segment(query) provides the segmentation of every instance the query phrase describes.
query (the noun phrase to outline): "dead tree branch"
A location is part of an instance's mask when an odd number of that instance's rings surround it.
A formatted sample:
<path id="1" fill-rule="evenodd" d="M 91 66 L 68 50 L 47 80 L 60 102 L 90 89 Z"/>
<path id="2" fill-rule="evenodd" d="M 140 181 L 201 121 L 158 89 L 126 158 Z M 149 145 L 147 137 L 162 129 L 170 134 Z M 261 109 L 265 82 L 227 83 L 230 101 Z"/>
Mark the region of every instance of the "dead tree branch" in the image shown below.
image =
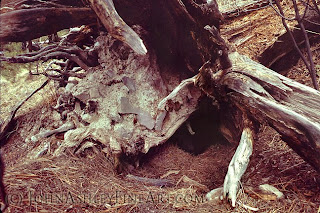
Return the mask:
<path id="1" fill-rule="evenodd" d="M 312 0 L 312 1 L 314 5 L 314 7 L 318 14 L 320 15 L 320 10 L 316 0 Z"/>
<path id="2" fill-rule="evenodd" d="M 316 73 L 313 60 L 312 58 L 312 54 L 310 48 L 310 43 L 304 25 L 300 16 L 298 8 L 295 0 L 293 0 L 294 7 L 295 11 L 295 18 L 291 19 L 286 18 L 283 11 L 282 7 L 279 2 L 279 0 L 275 0 L 275 2 L 279 10 L 278 14 L 279 13 L 282 19 L 283 26 L 284 26 L 286 30 L 289 34 L 291 39 L 294 44 L 295 47 L 301 58 L 305 64 L 309 72 L 315 89 L 319 90 L 319 87 L 316 78 Z M 307 60 L 302 53 L 295 39 L 286 22 L 286 20 L 297 20 L 300 26 L 300 27 L 305 39 L 309 62 Z M 305 11 L 306 11 L 308 7 L 307 5 Z M 270 0 L 270 4 L 272 5 L 272 3 Z M 275 9 L 274 7 L 275 11 L 278 11 Z"/>
<path id="3" fill-rule="evenodd" d="M 303 22 L 301 21 L 304 19 L 308 6 L 306 6 L 305 13 L 302 17 L 300 17 L 299 10 L 297 5 L 296 0 L 291 0 L 293 1 L 294 9 L 295 9 L 296 19 L 298 22 L 302 32 L 305 38 L 306 47 L 309 61 L 309 68 L 311 69 L 308 69 L 315 89 L 319 90 L 319 86 L 317 82 L 316 76 L 316 72 L 314 62 L 312 57 L 312 53 L 310 47 L 310 42 Z"/>
<path id="4" fill-rule="evenodd" d="M 13 128 L 14 122 L 14 118 L 17 112 L 25 102 L 29 100 L 32 96 L 46 86 L 49 82 L 49 80 L 46 80 L 42 85 L 31 93 L 15 107 L 12 111 L 10 115 L 0 127 L 0 144 L 1 146 L 5 144 L 6 140 L 8 135 L 7 136 L 8 131 Z"/>
<path id="5" fill-rule="evenodd" d="M 100 19 L 104 26 L 113 37 L 122 41 L 130 46 L 133 50 L 139 54 L 145 55 L 148 52 L 142 40 L 137 33 L 130 28 L 123 20 L 118 14 L 115 8 L 112 0 L 89 0 L 92 8 Z"/>
<path id="6" fill-rule="evenodd" d="M 218 97 L 225 92 L 228 97 L 228 103 L 232 102 L 236 108 L 240 108 L 240 110 L 245 111 L 248 116 L 254 119 L 256 123 L 267 123 L 276 130 L 282 137 L 284 141 L 304 159 L 308 162 L 318 171 L 320 171 L 320 161 L 319 157 L 320 149 L 320 126 L 319 122 L 320 118 L 320 106 L 318 102 L 320 95 L 319 91 L 303 85 L 274 72 L 244 56 L 242 56 L 237 53 L 233 53 L 229 55 L 233 65 L 221 81 L 222 85 L 218 86 L 220 81 L 216 81 L 218 73 L 210 73 L 208 70 L 200 73 L 198 82 L 206 84 L 216 82 L 216 86 L 202 87 L 206 92 L 217 91 L 213 96 Z M 227 87 L 223 90 L 219 90 L 224 87 Z M 220 102 L 223 103 L 223 96 Z M 207 80 L 210 76 L 211 80 Z"/>
<path id="7" fill-rule="evenodd" d="M 95 54 L 93 49 L 87 50 L 83 50 L 80 48 L 76 46 L 71 47 L 54 45 L 50 45 L 36 52 L 24 54 L 25 55 L 20 55 L 12 57 L 3 57 L 5 56 L 0 57 L 0 61 L 6 61 L 12 63 L 27 63 L 41 60 L 45 62 L 49 60 L 50 59 L 69 59 L 69 60 L 74 62 L 79 65 L 82 69 L 87 70 L 88 70 L 90 66 L 94 66 L 98 65 L 98 60 L 96 54 Z"/>
<path id="8" fill-rule="evenodd" d="M 55 33 L 61 30 L 76 26 L 95 23 L 96 21 L 96 16 L 94 12 L 89 8 L 36 8 L 32 9 L 26 9 L 16 10 L 11 12 L 5 13 L 0 15 L 0 42 L 13 42 L 26 41 L 30 40 Z"/>

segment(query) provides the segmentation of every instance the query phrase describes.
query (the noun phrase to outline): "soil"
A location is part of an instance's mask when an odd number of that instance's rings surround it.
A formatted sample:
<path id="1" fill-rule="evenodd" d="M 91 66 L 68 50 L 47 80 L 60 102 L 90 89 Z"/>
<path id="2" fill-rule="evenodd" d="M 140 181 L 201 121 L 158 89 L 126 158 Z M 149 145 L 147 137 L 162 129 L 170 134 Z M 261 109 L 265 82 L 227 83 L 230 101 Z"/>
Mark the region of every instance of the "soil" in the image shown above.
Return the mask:
<path id="1" fill-rule="evenodd" d="M 259 212 L 320 212 L 320 174 L 304 161 L 283 142 L 278 134 L 271 127 L 263 126 L 256 138 L 254 149 L 249 166 L 242 179 L 237 206 L 232 209 L 228 203 L 222 201 L 212 202 L 206 200 L 205 195 L 208 191 L 222 186 L 229 163 L 236 149 L 236 145 L 227 143 L 217 136 L 202 139 L 213 143 L 205 151 L 199 154 L 193 154 L 183 150 L 178 145 L 177 137 L 158 147 L 151 149 L 148 154 L 141 157 L 138 165 L 133 166 L 128 164 L 126 173 L 117 174 L 114 169 L 114 162 L 96 146 L 90 148 L 79 154 L 68 152 L 58 157 L 52 157 L 50 150 L 58 146 L 63 139 L 63 135 L 51 136 L 40 144 L 50 144 L 49 149 L 44 149 L 35 142 L 26 139 L 35 134 L 41 129 L 55 128 L 60 125 L 54 118 L 55 114 L 51 107 L 55 105 L 57 96 L 50 86 L 31 99 L 18 114 L 17 126 L 12 132 L 7 143 L 1 150 L 5 165 L 4 183 L 8 194 L 9 207 L 6 212 L 253 212 L 243 205 L 259 209 Z M 275 38 L 283 29 L 280 18 L 268 7 L 228 21 L 222 27 L 222 34 L 232 43 L 237 42 L 236 48 L 239 53 L 248 55 L 254 59 L 268 46 L 275 42 Z M 1 82 L 1 119 L 5 119 L 14 105 L 25 96 L 26 92 L 40 85 L 43 79 L 24 80 L 29 76 L 24 70 L 18 79 L 14 80 L 2 77 Z M 250 189 L 255 188 L 262 184 L 270 184 L 285 194 L 283 199 L 277 200 L 267 200 Z M 287 76 L 311 87 L 311 80 L 303 63 L 300 59 L 298 63 L 290 69 Z M 173 183 L 169 186 L 159 187 L 128 178 L 127 173 L 137 176 L 158 179 L 163 178 Z M 245 24 L 241 38 L 249 38 L 241 41 L 234 37 L 228 37 L 228 30 L 234 29 Z M 315 43 L 312 48 L 317 71 L 320 72 L 320 43 Z M 40 150 L 47 150 L 43 154 Z"/>

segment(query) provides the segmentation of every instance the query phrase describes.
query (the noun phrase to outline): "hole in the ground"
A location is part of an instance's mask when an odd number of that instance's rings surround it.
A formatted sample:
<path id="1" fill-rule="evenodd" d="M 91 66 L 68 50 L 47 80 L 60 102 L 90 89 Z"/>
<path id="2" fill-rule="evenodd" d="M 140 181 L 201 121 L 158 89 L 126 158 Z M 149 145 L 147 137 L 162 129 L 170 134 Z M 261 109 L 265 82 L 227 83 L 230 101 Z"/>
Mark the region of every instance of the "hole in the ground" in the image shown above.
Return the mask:
<path id="1" fill-rule="evenodd" d="M 198 110 L 193 113 L 190 117 L 176 132 L 166 143 L 150 149 L 147 154 L 141 154 L 137 156 L 122 155 L 120 161 L 125 164 L 124 169 L 119 172 L 120 173 L 132 172 L 131 168 L 137 163 L 141 166 L 144 165 L 143 169 L 148 169 L 152 164 L 158 170 L 151 173 L 164 173 L 159 167 L 164 169 L 162 164 L 158 165 L 158 160 L 165 158 L 164 162 L 166 166 L 172 167 L 182 168 L 185 162 L 191 159 L 196 160 L 193 158 L 203 153 L 212 145 L 231 145 L 222 135 L 219 129 L 221 116 L 217 107 L 212 104 L 212 99 L 204 97 L 199 104 Z M 219 166 L 224 165 L 223 168 L 227 168 L 228 163 L 232 155 L 229 156 L 230 146 L 217 146 L 214 152 L 215 153 L 209 152 L 203 157 L 198 159 L 198 161 L 211 161 L 209 162 L 221 161 Z M 171 149 L 176 150 L 176 148 L 184 151 L 179 152 L 175 151 L 170 152 Z M 215 170 L 215 166 L 211 166 L 211 170 Z M 191 130 L 187 130 L 189 124 L 191 128 Z M 187 153 L 183 154 L 183 152 L 191 153 L 193 157 Z M 204 163 L 204 167 L 206 167 L 207 163 Z M 226 151 L 224 147 L 228 147 Z M 189 133 L 194 131 L 194 134 Z"/>
<path id="2" fill-rule="evenodd" d="M 219 130 L 220 123 L 220 119 L 219 110 L 212 103 L 212 99 L 207 98 L 203 98 L 199 104 L 199 107 L 189 118 L 176 132 L 167 142 L 176 144 L 182 149 L 193 154 L 197 155 L 203 153 L 210 145 L 217 144 L 223 144 L 228 143 Z"/>

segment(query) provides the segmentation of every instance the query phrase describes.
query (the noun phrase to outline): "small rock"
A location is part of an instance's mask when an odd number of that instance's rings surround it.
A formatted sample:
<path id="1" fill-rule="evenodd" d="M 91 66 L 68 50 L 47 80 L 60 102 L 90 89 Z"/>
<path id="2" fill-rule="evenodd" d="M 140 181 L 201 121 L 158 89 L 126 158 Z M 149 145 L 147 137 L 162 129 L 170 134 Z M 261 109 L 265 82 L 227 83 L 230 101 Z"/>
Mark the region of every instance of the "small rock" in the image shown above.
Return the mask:
<path id="1" fill-rule="evenodd" d="M 137 117 L 138 121 L 141 125 L 143 125 L 149 129 L 150 129 L 150 130 L 154 128 L 155 124 L 155 120 L 152 118 L 150 114 L 144 111 L 140 110 L 140 112 L 139 112 Z"/>
<path id="2" fill-rule="evenodd" d="M 31 139 L 31 141 L 35 143 L 38 142 L 38 138 L 36 136 L 32 136 Z"/>
<path id="3" fill-rule="evenodd" d="M 123 113 L 129 113 L 138 114 L 139 110 L 133 106 L 131 104 L 129 101 L 129 99 L 125 97 L 121 97 L 120 104 L 121 102 L 120 111 L 118 112 Z"/>
<path id="4" fill-rule="evenodd" d="M 206 195 L 206 199 L 210 201 L 219 201 L 223 195 L 223 187 L 219 187 L 221 188 L 217 188 L 212 190 L 208 193 Z"/>
<path id="5" fill-rule="evenodd" d="M 127 140 L 131 138 L 133 133 L 133 130 L 126 129 L 122 127 L 121 129 L 120 127 L 120 132 L 119 133 L 121 134 L 119 134 L 121 138 L 126 139 L 127 139 Z"/>
<path id="6" fill-rule="evenodd" d="M 98 88 L 91 88 L 89 92 L 91 100 L 92 99 L 99 98 L 101 96 L 99 92 Z"/>
<path id="7" fill-rule="evenodd" d="M 267 184 L 262 184 L 264 185 L 260 185 L 259 188 L 261 190 L 268 193 L 272 193 L 276 195 L 278 200 L 279 199 L 280 199 L 284 197 L 284 194 L 278 190 L 278 189 L 271 185 Z"/>
<path id="8" fill-rule="evenodd" d="M 111 137 L 110 138 L 110 143 L 109 143 L 111 151 L 113 152 L 111 153 L 118 154 L 116 153 L 121 153 L 122 149 L 121 151 L 121 146 L 117 140 L 115 138 Z"/>
<path id="9" fill-rule="evenodd" d="M 125 76 L 125 77 L 122 78 L 122 80 L 125 85 L 129 90 L 129 92 L 133 92 L 136 91 L 135 83 L 133 79 L 130 78 Z"/>

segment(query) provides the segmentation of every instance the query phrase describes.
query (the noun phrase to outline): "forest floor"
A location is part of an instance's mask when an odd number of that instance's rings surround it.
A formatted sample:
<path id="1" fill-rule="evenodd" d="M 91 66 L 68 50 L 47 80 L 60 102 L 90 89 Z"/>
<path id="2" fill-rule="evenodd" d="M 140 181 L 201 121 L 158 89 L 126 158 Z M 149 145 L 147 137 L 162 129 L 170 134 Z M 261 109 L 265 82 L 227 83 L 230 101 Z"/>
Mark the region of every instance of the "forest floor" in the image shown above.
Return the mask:
<path id="1" fill-rule="evenodd" d="M 267 126 L 261 127 L 254 146 L 254 150 L 249 166 L 242 179 L 242 186 L 238 196 L 239 203 L 232 209 L 229 204 L 221 201 L 211 202 L 206 200 L 205 195 L 208 191 L 222 186 L 229 163 L 236 149 L 235 145 L 223 143 L 216 138 L 206 139 L 214 141 L 212 145 L 202 153 L 197 155 L 191 154 L 179 148 L 173 140 L 153 149 L 140 160 L 139 167 L 129 170 L 132 175 L 151 178 L 164 178 L 169 180 L 174 184 L 162 188 L 131 179 L 114 171 L 113 162 L 102 152 L 98 152 L 94 149 L 88 149 L 84 154 L 80 155 L 69 153 L 59 157 L 53 157 L 50 152 L 50 147 L 58 146 L 63 138 L 61 134 L 46 139 L 49 149 L 44 153 L 39 153 L 40 148 L 29 138 L 41 129 L 54 128 L 59 126 L 52 117 L 59 116 L 50 108 L 56 104 L 57 95 L 54 86 L 50 84 L 29 100 L 18 113 L 17 126 L 12 132 L 7 143 L 1 150 L 5 165 L 4 183 L 8 194 L 9 207 L 6 212 L 253 212 L 245 206 L 259 208 L 258 212 L 320 212 L 320 174 L 304 161 L 282 141 L 279 135 L 271 128 Z M 221 31 L 232 44 L 236 43 L 237 51 L 256 60 L 265 48 L 275 42 L 275 38 L 284 30 L 280 18 L 268 7 L 227 21 L 222 27 Z M 10 109 L 45 80 L 42 76 L 29 76 L 29 69 L 36 69 L 36 63 L 26 66 L 1 64 L 1 112 L 0 119 L 4 120 L 10 114 Z M 311 80 L 301 59 L 289 71 L 287 76 L 303 84 L 311 86 Z M 271 197 L 265 197 L 251 190 L 262 184 L 270 184 L 285 194 L 283 199 L 275 200 Z M 242 36 L 243 40 L 233 40 L 228 37 L 227 31 L 243 25 L 247 26 Z M 320 72 L 320 43 L 315 43 L 312 49 L 317 71 Z M 17 53 L 18 44 L 11 44 L 7 51 Z"/>

